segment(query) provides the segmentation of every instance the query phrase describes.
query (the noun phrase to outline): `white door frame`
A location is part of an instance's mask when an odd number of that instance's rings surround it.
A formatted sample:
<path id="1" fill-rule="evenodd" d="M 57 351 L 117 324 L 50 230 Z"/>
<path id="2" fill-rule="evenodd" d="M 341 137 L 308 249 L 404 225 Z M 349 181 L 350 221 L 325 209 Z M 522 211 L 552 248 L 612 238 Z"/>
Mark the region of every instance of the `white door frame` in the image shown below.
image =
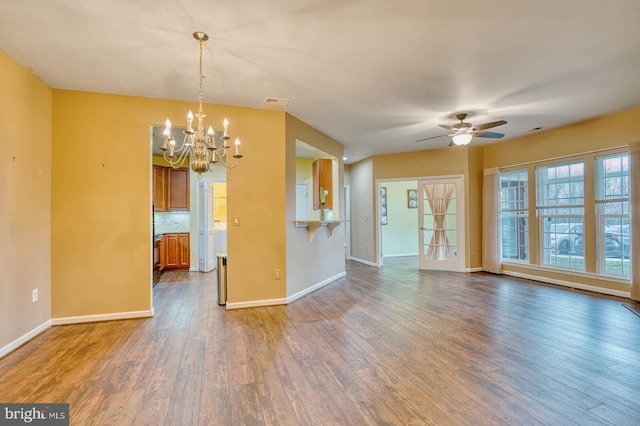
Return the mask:
<path id="1" fill-rule="evenodd" d="M 351 248 L 350 237 L 350 186 L 345 184 L 344 189 L 344 217 L 345 247 L 345 260 L 351 260 L 350 252 Z"/>
<path id="2" fill-rule="evenodd" d="M 200 268 L 200 248 L 201 240 L 200 231 L 202 223 L 203 218 L 200 217 L 200 190 L 199 192 L 200 185 L 205 185 L 217 183 L 226 183 L 226 180 L 218 179 L 204 179 L 199 181 L 198 181 L 195 194 L 197 199 L 195 213 L 196 211 L 197 223 L 197 237 L 195 240 L 196 258 L 195 256 L 196 262 L 195 269 L 190 269 L 190 271 L 198 271 Z M 193 243 L 194 238 L 190 238 L 191 242 Z M 193 250 L 193 244 L 191 244 L 191 250 Z M 215 247 L 214 252 L 215 254 Z"/>

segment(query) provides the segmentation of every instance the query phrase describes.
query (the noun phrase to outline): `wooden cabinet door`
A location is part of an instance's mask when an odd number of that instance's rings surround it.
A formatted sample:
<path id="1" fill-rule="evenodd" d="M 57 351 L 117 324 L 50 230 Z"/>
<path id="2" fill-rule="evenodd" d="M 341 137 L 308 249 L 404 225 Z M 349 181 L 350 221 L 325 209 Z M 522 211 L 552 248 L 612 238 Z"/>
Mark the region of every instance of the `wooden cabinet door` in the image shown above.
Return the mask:
<path id="1" fill-rule="evenodd" d="M 190 268 L 190 257 L 189 234 L 187 233 L 178 234 L 178 251 L 179 249 L 178 258 L 178 268 Z"/>
<path id="2" fill-rule="evenodd" d="M 168 211 L 189 211 L 189 168 L 174 169 L 172 168 L 167 168 L 168 174 Z"/>
<path id="3" fill-rule="evenodd" d="M 176 268 L 178 267 L 179 241 L 178 234 L 165 234 L 164 239 L 166 255 L 166 262 L 165 266 L 167 269 Z"/>
<path id="4" fill-rule="evenodd" d="M 163 237 L 159 242 L 158 240 L 159 260 L 159 268 L 157 269 L 164 270 L 166 267 L 167 261 L 166 242 L 164 236 Z"/>
<path id="5" fill-rule="evenodd" d="M 333 197 L 332 172 L 332 159 L 319 159 L 314 161 L 312 166 L 313 178 L 313 210 L 320 210 L 320 188 L 330 191 L 325 197 L 325 209 L 332 209 L 333 205 L 332 201 Z"/>
<path id="6" fill-rule="evenodd" d="M 164 234 L 162 241 L 163 245 L 160 249 L 160 265 L 166 269 L 190 268 L 190 244 L 189 233 L 173 233 L 171 234 Z"/>
<path id="7" fill-rule="evenodd" d="M 153 166 L 153 200 L 156 212 L 166 212 L 168 207 L 167 204 L 167 170 L 165 167 L 157 166 Z"/>

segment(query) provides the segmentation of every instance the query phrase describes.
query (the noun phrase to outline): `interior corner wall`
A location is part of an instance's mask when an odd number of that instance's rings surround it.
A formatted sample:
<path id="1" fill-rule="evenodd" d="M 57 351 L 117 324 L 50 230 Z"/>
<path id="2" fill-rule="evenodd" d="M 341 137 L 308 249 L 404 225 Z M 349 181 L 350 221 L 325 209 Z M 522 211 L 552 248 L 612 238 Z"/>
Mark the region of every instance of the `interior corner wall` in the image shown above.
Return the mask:
<path id="1" fill-rule="evenodd" d="M 373 264 L 377 264 L 377 253 L 374 236 L 376 231 L 375 222 L 374 200 L 375 188 L 373 176 L 373 159 L 369 158 L 351 165 L 350 170 L 350 190 L 351 198 L 350 202 L 351 210 L 350 220 L 351 238 L 351 259 L 358 260 Z"/>
<path id="2" fill-rule="evenodd" d="M 286 195 L 285 184 L 287 175 L 285 128 L 285 113 L 281 111 L 268 111 L 256 109 L 227 107 L 229 121 L 242 142 L 241 149 L 242 159 L 238 167 L 227 172 L 227 214 L 230 222 L 227 228 L 227 263 L 228 303 L 250 303 L 263 304 L 273 301 L 282 302 L 286 296 L 287 278 L 285 273 L 279 281 L 274 278 L 274 269 L 286 270 L 286 230 L 285 211 Z M 238 218 L 239 224 L 234 226 L 234 218 Z"/>
<path id="3" fill-rule="evenodd" d="M 467 226 L 465 227 L 466 241 L 465 247 L 466 253 L 466 267 L 475 270 L 482 268 L 482 231 L 483 179 L 484 175 L 483 162 L 484 162 L 483 151 L 482 147 L 467 147 L 467 172 L 465 178 L 465 194 L 466 198 L 465 203 L 466 207 L 465 212 L 466 216 L 465 219 Z"/>
<path id="4" fill-rule="evenodd" d="M 338 182 L 333 186 L 339 190 L 334 202 L 339 208 L 339 218 L 344 218 L 344 207 L 341 201 L 344 196 L 343 145 L 293 116 L 286 114 L 286 139 L 287 143 L 286 162 L 287 175 L 286 180 L 286 286 L 287 297 L 303 294 L 313 286 L 323 284 L 345 273 L 345 225 L 341 224 L 333 230 L 332 237 L 328 236 L 327 227 L 322 227 L 317 230 L 312 241 L 308 241 L 308 233 L 306 228 L 299 228 L 295 227 L 296 215 L 296 140 L 299 140 L 338 159 Z"/>
<path id="5" fill-rule="evenodd" d="M 52 89 L 0 49 L 0 139 L 2 143 L 2 165 L 0 169 L 0 268 L 2 274 L 0 281 L 0 357 L 4 348 L 13 347 L 12 343 L 46 323 L 51 319 L 51 167 Z M 38 288 L 38 302 L 32 302 L 32 290 Z"/>

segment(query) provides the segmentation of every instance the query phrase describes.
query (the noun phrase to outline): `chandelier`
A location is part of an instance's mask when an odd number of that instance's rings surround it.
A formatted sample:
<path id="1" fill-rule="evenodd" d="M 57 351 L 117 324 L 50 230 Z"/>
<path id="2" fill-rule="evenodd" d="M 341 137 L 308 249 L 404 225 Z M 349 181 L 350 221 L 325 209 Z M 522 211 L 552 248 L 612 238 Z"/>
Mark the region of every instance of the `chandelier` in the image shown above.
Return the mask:
<path id="1" fill-rule="evenodd" d="M 235 164 L 229 164 L 226 154 L 228 148 L 227 142 L 230 138 L 228 134 L 229 123 L 225 117 L 223 124 L 224 131 L 221 137 L 222 143 L 217 145 L 215 139 L 215 132 L 210 125 L 205 133 L 203 119 L 207 116 L 203 113 L 202 105 L 203 80 L 204 80 L 202 63 L 204 43 L 210 38 L 206 33 L 198 31 L 193 33 L 193 37 L 199 42 L 199 100 L 198 109 L 195 115 L 197 119 L 197 126 L 194 130 L 192 126 L 194 115 L 190 110 L 187 116 L 187 127 L 184 131 L 184 138 L 180 146 L 176 148 L 176 141 L 171 135 L 171 123 L 168 117 L 165 123 L 165 128 L 163 132 L 163 143 L 161 149 L 165 160 L 174 168 L 181 168 L 187 159 L 190 159 L 191 168 L 201 178 L 201 174 L 208 171 L 213 171 L 215 164 L 219 162 L 225 167 L 230 169 L 236 167 L 243 156 L 239 153 L 240 140 L 236 138 L 235 143 Z"/>

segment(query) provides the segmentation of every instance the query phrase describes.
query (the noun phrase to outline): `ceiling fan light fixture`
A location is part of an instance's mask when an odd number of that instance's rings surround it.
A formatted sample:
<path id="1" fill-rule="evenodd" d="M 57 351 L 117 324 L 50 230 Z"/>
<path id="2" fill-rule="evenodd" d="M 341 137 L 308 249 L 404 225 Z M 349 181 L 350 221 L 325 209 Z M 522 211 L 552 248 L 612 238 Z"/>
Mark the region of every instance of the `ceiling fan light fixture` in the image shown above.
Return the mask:
<path id="1" fill-rule="evenodd" d="M 452 137 L 453 143 L 456 145 L 466 145 L 471 142 L 472 136 L 472 135 L 468 133 L 460 133 L 462 134 L 457 134 Z"/>

